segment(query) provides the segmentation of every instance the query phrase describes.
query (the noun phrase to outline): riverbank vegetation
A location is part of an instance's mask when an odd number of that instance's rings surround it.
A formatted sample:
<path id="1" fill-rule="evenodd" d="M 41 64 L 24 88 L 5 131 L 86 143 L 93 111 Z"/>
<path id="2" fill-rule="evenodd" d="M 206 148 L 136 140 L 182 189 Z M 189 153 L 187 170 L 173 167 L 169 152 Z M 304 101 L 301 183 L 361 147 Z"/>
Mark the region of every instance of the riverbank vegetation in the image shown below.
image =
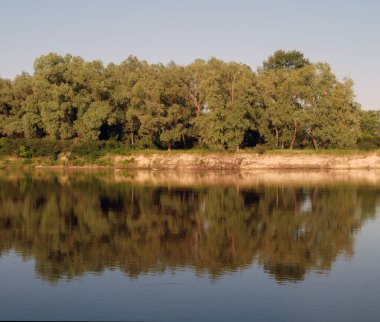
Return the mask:
<path id="1" fill-rule="evenodd" d="M 104 66 L 101 61 L 87 62 L 80 57 L 68 55 L 62 56 L 52 53 L 35 59 L 33 75 L 23 73 L 12 80 L 0 79 L 0 155 L 11 155 L 25 158 L 50 156 L 53 160 L 62 152 L 97 157 L 107 152 L 122 154 L 132 150 L 159 149 L 183 149 L 232 151 L 253 148 L 260 152 L 269 149 L 377 149 L 380 145 L 379 132 L 380 124 L 378 111 L 364 111 L 356 101 L 351 80 L 339 81 L 327 63 L 312 63 L 297 51 L 286 52 L 279 50 L 267 59 L 256 72 L 243 63 L 225 62 L 213 57 L 207 61 L 199 59 L 184 67 L 176 64 L 149 64 L 132 56 L 121 63 Z"/>

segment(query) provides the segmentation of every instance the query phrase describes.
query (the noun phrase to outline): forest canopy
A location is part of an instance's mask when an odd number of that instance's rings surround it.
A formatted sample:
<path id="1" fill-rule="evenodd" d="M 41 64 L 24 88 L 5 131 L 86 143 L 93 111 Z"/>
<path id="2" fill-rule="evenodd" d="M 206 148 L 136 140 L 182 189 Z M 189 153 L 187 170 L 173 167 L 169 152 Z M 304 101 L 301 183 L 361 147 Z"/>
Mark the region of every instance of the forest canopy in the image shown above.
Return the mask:
<path id="1" fill-rule="evenodd" d="M 225 62 L 216 58 L 205 60 L 198 59 L 185 67 L 172 62 L 168 64 L 151 64 L 131 56 L 119 64 L 110 64 L 106 66 L 99 60 L 87 62 L 81 57 L 69 55 L 62 56 L 54 53 L 38 57 L 35 61 L 33 74 L 22 73 L 11 80 L 0 78 L 0 138 L 15 139 L 35 139 L 101 141 L 110 140 L 124 142 L 128 148 L 143 149 L 147 148 L 172 149 L 206 148 L 213 150 L 234 150 L 262 145 L 272 148 L 292 149 L 297 148 L 377 148 L 379 144 L 379 113 L 375 111 L 363 111 L 355 100 L 352 80 L 339 81 L 327 63 L 311 63 L 301 52 L 279 50 L 267 59 L 256 72 L 243 63 Z"/>

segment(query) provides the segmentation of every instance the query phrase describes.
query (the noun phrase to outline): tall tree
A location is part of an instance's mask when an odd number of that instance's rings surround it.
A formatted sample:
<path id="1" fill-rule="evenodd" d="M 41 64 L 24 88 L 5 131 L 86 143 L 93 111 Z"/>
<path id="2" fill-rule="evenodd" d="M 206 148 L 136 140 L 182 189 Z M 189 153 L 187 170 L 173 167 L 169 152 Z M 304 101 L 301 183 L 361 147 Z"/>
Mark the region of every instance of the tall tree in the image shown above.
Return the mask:
<path id="1" fill-rule="evenodd" d="M 306 100 L 308 80 L 313 74 L 314 70 L 312 65 L 308 65 L 297 69 L 278 69 L 262 70 L 259 74 L 258 88 L 260 93 L 260 117 L 259 131 L 270 146 L 292 149 L 297 143 L 297 139 L 301 134 L 306 115 Z"/>
<path id="2" fill-rule="evenodd" d="M 308 89 L 309 89 L 306 110 L 307 110 L 306 133 L 313 143 L 314 148 L 351 148 L 355 147 L 358 136 L 360 133 L 360 117 L 359 119 L 360 108 L 359 104 L 354 101 L 355 96 L 352 88 L 353 84 L 352 80 L 347 79 L 343 82 L 339 82 L 333 74 L 329 65 L 320 63 L 314 65 L 314 76 L 309 78 Z"/>
<path id="3" fill-rule="evenodd" d="M 248 66 L 236 63 L 225 63 L 214 58 L 207 63 L 207 80 L 204 85 L 205 97 L 205 107 L 196 123 L 199 129 L 199 136 L 201 143 L 212 149 L 225 150 L 237 150 L 243 141 L 245 132 L 250 128 L 254 126 L 252 119 L 253 115 L 254 93 L 254 74 Z"/>
<path id="4" fill-rule="evenodd" d="M 268 70 L 275 69 L 273 70 L 284 69 L 298 69 L 311 64 L 309 60 L 305 58 L 301 52 L 294 50 L 285 52 L 284 50 L 278 50 L 265 61 L 263 63 L 263 69 Z"/>

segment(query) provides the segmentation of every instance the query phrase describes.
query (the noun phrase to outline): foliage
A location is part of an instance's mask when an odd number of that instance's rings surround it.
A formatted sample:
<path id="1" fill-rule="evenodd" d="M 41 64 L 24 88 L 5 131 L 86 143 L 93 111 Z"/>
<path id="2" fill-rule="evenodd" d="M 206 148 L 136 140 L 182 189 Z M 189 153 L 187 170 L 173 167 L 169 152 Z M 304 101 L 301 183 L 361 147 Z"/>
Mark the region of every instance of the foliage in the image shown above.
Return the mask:
<path id="1" fill-rule="evenodd" d="M 266 151 L 267 150 L 265 146 L 261 145 L 257 145 L 256 148 L 258 154 L 264 154 Z"/>
<path id="2" fill-rule="evenodd" d="M 370 150 L 377 149 L 379 146 L 380 148 L 380 138 L 369 134 L 363 134 L 358 138 L 358 142 L 357 145 L 359 149 L 364 150 Z"/>
<path id="3" fill-rule="evenodd" d="M 104 66 L 101 61 L 86 61 L 80 57 L 67 54 L 63 56 L 53 53 L 38 57 L 35 62 L 33 75 L 23 73 L 12 80 L 0 79 L 0 137 L 13 140 L 14 148 L 2 143 L 0 154 L 18 154 L 20 145 L 28 145 L 33 156 L 46 156 L 51 154 L 55 160 L 61 151 L 70 151 L 69 145 L 73 142 L 73 154 L 95 158 L 110 149 L 122 153 L 130 149 L 179 149 L 202 148 L 233 151 L 262 144 L 269 147 L 286 149 L 301 148 L 352 148 L 364 140 L 360 136 L 379 138 L 379 113 L 362 111 L 355 101 L 351 80 L 338 81 L 328 64 L 312 63 L 300 52 L 279 50 L 269 57 L 256 73 L 243 63 L 227 62 L 212 58 L 207 61 L 199 59 L 186 66 L 155 64 L 150 64 L 130 55 L 123 63 Z M 105 141 L 121 144 L 116 148 L 110 148 Z M 29 140 L 21 144 L 18 140 Z"/>
<path id="4" fill-rule="evenodd" d="M 362 134 L 359 136 L 357 144 L 360 150 L 371 150 L 380 147 L 380 116 L 378 111 L 361 111 L 360 116 L 360 126 Z"/>
<path id="5" fill-rule="evenodd" d="M 274 69 L 296 69 L 301 68 L 307 65 L 310 65 L 310 61 L 304 57 L 304 56 L 301 52 L 294 50 L 286 52 L 283 50 L 278 50 L 266 60 L 263 64 L 263 69 L 267 70 Z"/>
<path id="6" fill-rule="evenodd" d="M 85 157 L 91 160 L 93 160 L 98 158 L 102 155 L 101 146 L 102 148 L 102 143 L 97 141 L 92 140 L 89 140 L 85 141 L 79 141 L 74 144 L 71 150 L 72 153 L 76 155 Z"/>
<path id="7" fill-rule="evenodd" d="M 23 158 L 28 158 L 32 157 L 32 154 L 29 147 L 27 146 L 21 145 L 19 148 L 19 156 Z"/>

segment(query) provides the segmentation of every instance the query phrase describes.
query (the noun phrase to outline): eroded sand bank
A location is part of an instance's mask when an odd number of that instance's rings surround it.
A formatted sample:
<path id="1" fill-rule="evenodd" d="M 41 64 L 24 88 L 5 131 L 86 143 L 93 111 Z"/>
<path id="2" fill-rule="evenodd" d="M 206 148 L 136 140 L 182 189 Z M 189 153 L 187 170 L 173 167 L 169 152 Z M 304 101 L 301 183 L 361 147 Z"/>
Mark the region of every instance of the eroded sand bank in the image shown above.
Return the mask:
<path id="1" fill-rule="evenodd" d="M 380 157 L 377 153 L 367 154 L 331 155 L 286 154 L 267 154 L 245 153 L 223 154 L 212 153 L 206 154 L 177 153 L 173 154 L 166 154 L 137 155 L 121 156 L 114 156 L 111 160 L 114 165 L 120 167 L 140 169 L 173 169 L 180 170 L 203 169 L 218 170 L 222 169 L 231 170 L 275 169 L 380 169 Z"/>

